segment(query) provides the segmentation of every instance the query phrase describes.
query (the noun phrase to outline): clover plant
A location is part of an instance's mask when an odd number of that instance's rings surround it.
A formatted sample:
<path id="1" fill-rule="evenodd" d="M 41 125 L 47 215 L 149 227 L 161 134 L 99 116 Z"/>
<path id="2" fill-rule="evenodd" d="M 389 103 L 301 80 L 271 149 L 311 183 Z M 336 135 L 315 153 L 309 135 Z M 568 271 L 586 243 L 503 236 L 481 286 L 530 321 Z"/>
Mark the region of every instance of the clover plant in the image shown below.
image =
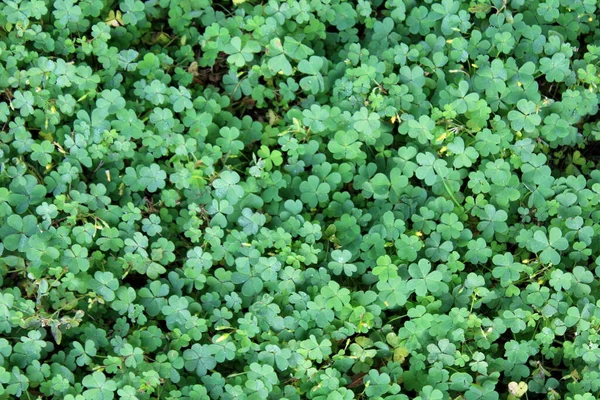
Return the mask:
<path id="1" fill-rule="evenodd" d="M 600 392 L 600 94 L 600 4 L 595 0 L 261 0 L 4 0 L 0 10 L 0 399 L 129 400 L 231 399 L 398 400 L 595 399 Z"/>

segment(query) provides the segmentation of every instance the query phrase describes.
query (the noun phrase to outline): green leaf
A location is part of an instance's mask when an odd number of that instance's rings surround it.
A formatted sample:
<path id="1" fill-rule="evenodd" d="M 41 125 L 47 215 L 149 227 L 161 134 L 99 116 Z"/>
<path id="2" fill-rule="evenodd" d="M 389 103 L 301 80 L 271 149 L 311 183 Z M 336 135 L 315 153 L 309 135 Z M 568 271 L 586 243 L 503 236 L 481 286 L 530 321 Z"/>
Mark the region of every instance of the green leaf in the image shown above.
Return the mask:
<path id="1" fill-rule="evenodd" d="M 228 62 L 233 64 L 238 67 L 242 67 L 246 64 L 252 61 L 255 53 L 258 53 L 261 49 L 259 43 L 252 40 L 247 41 L 246 43 L 242 45 L 242 39 L 236 36 L 231 38 L 231 41 L 224 47 L 224 51 L 230 56 L 227 59 Z"/>
<path id="2" fill-rule="evenodd" d="M 398 267 L 393 264 L 390 257 L 386 255 L 387 256 L 382 256 L 377 259 L 377 266 L 373 268 L 373 275 L 378 276 L 379 280 L 384 282 L 397 277 L 398 275 Z"/>
<path id="3" fill-rule="evenodd" d="M 431 271 L 432 267 L 430 261 L 423 259 L 418 262 L 409 265 L 408 271 L 412 279 L 409 280 L 407 285 L 408 289 L 414 291 L 417 296 L 424 296 L 428 293 L 435 295 L 439 295 L 447 288 L 446 284 L 442 282 L 443 274 L 437 270 Z"/>
<path id="4" fill-rule="evenodd" d="M 195 343 L 191 348 L 184 351 L 183 358 L 185 361 L 185 369 L 196 373 L 200 377 L 205 376 L 209 370 L 212 370 L 217 364 L 216 360 L 210 346 L 206 345 L 202 345 Z"/>
<path id="5" fill-rule="evenodd" d="M 346 304 L 348 304 L 350 300 L 350 291 L 346 288 L 341 288 L 339 284 L 333 281 L 330 281 L 327 286 L 323 287 L 321 290 L 321 295 L 325 298 L 326 302 L 326 306 L 331 308 L 338 312 L 342 310 Z"/>
<path id="6" fill-rule="evenodd" d="M 501 280 L 501 284 L 505 287 L 514 282 L 518 281 L 521 275 L 520 274 L 524 271 L 524 267 L 521 263 L 515 262 L 512 253 L 505 253 L 503 254 L 497 254 L 493 256 L 492 260 L 495 266 L 493 270 L 493 276 Z"/>
<path id="7" fill-rule="evenodd" d="M 105 375 L 101 371 L 97 371 L 92 374 L 84 376 L 82 383 L 88 389 L 83 392 L 86 397 L 96 400 L 110 400 L 114 398 L 114 393 L 117 389 L 117 384 L 112 380 L 107 380 Z"/>
<path id="8" fill-rule="evenodd" d="M 488 259 L 492 256 L 492 251 L 487 245 L 486 241 L 482 238 L 478 238 L 478 239 L 471 241 L 467 244 L 468 250 L 465 254 L 465 259 L 470 262 L 474 264 L 482 264 L 486 263 Z"/>
<path id="9" fill-rule="evenodd" d="M 560 263 L 561 258 L 559 252 L 567 249 L 569 245 L 567 240 L 563 237 L 560 229 L 556 227 L 551 227 L 547 236 L 542 230 L 536 231 L 533 235 L 533 240 L 528 245 L 529 249 L 534 252 L 539 253 L 540 260 L 545 264 L 551 264 L 556 265 Z"/>
<path id="10" fill-rule="evenodd" d="M 109 272 L 105 272 L 97 271 L 94 275 L 96 289 L 98 294 L 100 294 L 106 301 L 110 302 L 115 299 L 115 292 L 119 286 L 119 281 L 114 277 L 113 273 Z"/>
<path id="11" fill-rule="evenodd" d="M 399 277 L 395 277 L 386 281 L 379 281 L 376 286 L 379 293 L 378 297 L 387 309 L 392 309 L 398 306 L 402 306 L 407 303 L 407 298 L 410 293 L 406 281 Z"/>
<path id="12" fill-rule="evenodd" d="M 311 175 L 305 181 L 300 184 L 300 189 L 301 193 L 300 199 L 310 207 L 316 207 L 319 203 L 323 203 L 327 201 L 329 197 L 329 193 L 331 189 L 328 183 L 320 182 L 318 177 Z"/>
<path id="13" fill-rule="evenodd" d="M 370 188 L 372 191 L 373 198 L 383 200 L 388 198 L 390 189 L 391 183 L 387 176 L 381 173 L 378 173 L 371 179 L 370 184 Z"/>
<path id="14" fill-rule="evenodd" d="M 570 74 L 569 61 L 565 55 L 565 54 L 561 52 L 553 55 L 552 58 L 545 57 L 540 60 L 540 71 L 545 74 L 545 77 L 548 82 L 560 82 L 564 81 L 566 77 Z"/>
<path id="15" fill-rule="evenodd" d="M 325 82 L 323 77 L 320 72 L 322 69 L 324 64 L 324 60 L 322 57 L 312 56 L 308 60 L 304 59 L 299 62 L 298 66 L 298 70 L 303 73 L 308 75 L 308 76 L 301 78 L 299 83 L 301 88 L 305 91 L 312 94 L 316 94 L 325 90 Z"/>
<path id="16" fill-rule="evenodd" d="M 353 264 L 349 262 L 352 257 L 352 253 L 347 250 L 333 250 L 331 253 L 331 259 L 333 260 L 328 263 L 328 268 L 336 275 L 340 275 L 343 273 L 348 276 L 352 276 L 354 272 L 357 272 L 357 267 Z"/>
<path id="17" fill-rule="evenodd" d="M 280 73 L 288 76 L 292 74 L 292 66 L 287 58 L 285 53 L 283 47 L 282 43 L 280 39 L 275 38 L 271 40 L 271 41 L 268 47 L 270 57 L 267 64 L 269 69 L 276 74 Z"/>
<path id="18" fill-rule="evenodd" d="M 522 99 L 517 102 L 517 110 L 511 110 L 508 114 L 508 119 L 510 120 L 512 129 L 517 130 L 523 130 L 530 133 L 534 131 L 541 122 L 541 117 L 538 113 L 534 102 Z"/>
<path id="19" fill-rule="evenodd" d="M 491 204 L 487 204 L 484 208 L 477 212 L 477 216 L 480 218 L 480 222 L 478 223 L 477 228 L 485 240 L 492 240 L 495 234 L 504 234 L 508 232 L 508 225 L 505 223 L 508 219 L 508 214 L 503 210 L 498 210 Z"/>
<path id="20" fill-rule="evenodd" d="M 364 140 L 366 144 L 375 144 L 375 141 L 379 138 L 381 134 L 379 131 L 381 124 L 379 115 L 375 113 L 370 113 L 366 107 L 362 107 L 359 112 L 358 112 L 353 115 L 353 128 L 359 133 L 359 137 Z"/>
<path id="21" fill-rule="evenodd" d="M 447 146 L 448 150 L 453 153 L 455 157 L 453 161 L 453 165 L 455 168 L 470 167 L 472 166 L 479 156 L 476 150 L 470 146 L 465 148 L 464 140 L 458 136 L 454 141 Z"/>
<path id="22" fill-rule="evenodd" d="M 446 165 L 447 165 L 446 161 L 438 159 L 431 153 L 419 153 L 416 157 L 417 162 L 420 166 L 416 169 L 415 173 L 417 177 L 425 182 L 425 184 L 431 186 L 437 182 L 440 177 L 440 174 L 444 174 L 447 169 Z"/>

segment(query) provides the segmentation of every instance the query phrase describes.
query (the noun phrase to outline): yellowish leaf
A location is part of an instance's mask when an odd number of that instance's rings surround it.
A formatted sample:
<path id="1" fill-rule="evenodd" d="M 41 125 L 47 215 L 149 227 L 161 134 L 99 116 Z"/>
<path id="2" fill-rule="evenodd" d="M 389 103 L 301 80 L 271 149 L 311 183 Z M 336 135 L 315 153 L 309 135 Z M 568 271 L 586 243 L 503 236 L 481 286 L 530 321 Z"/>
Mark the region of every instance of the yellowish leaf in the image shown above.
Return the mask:
<path id="1" fill-rule="evenodd" d="M 226 333 L 218 337 L 215 341 L 215 343 L 219 343 L 228 339 L 230 335 L 230 333 Z"/>

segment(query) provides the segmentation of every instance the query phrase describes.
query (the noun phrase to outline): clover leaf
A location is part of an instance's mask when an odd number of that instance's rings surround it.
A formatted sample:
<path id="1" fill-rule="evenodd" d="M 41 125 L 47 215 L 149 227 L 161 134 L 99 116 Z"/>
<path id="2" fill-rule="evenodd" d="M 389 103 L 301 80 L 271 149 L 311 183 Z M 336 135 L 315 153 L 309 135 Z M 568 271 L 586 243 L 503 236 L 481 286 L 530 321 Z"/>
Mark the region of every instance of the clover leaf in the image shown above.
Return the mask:
<path id="1" fill-rule="evenodd" d="M 556 53 L 551 58 L 545 57 L 540 60 L 540 71 L 545 74 L 546 79 L 550 82 L 560 82 L 564 81 L 566 77 L 570 74 L 569 61 L 564 53 Z"/>
<path id="2" fill-rule="evenodd" d="M 210 346 L 206 345 L 201 345 L 196 343 L 191 348 L 184 351 L 183 358 L 185 361 L 185 369 L 188 371 L 193 371 L 200 377 L 205 376 L 209 370 L 213 369 L 217 364 L 216 360 Z"/>
<path id="3" fill-rule="evenodd" d="M 538 253 L 541 261 L 545 264 L 551 263 L 555 265 L 559 264 L 561 259 L 560 252 L 566 250 L 569 245 L 568 241 L 563 237 L 560 229 L 556 227 L 552 227 L 547 234 L 540 230 L 535 232 L 532 239 L 528 245 L 531 251 Z"/>
<path id="4" fill-rule="evenodd" d="M 547 0 L 333 1 L 165 0 L 75 1 L 7 0 L 0 4 L 0 331 L 0 398 L 119 399 L 409 399 L 592 399 L 600 390 L 599 241 L 600 54 L 597 2 Z"/>
<path id="5" fill-rule="evenodd" d="M 413 290 L 419 296 L 424 296 L 428 293 L 432 293 L 433 295 L 440 294 L 446 286 L 442 281 L 443 276 L 441 272 L 437 271 L 431 271 L 431 263 L 427 260 L 423 259 L 417 263 L 410 264 L 408 270 L 409 274 L 413 278 L 408 281 L 408 289 Z"/>
<path id="6" fill-rule="evenodd" d="M 511 123 L 511 127 L 515 130 L 524 130 L 527 132 L 533 132 L 541 122 L 541 116 L 538 115 L 535 104 L 534 102 L 522 99 L 517 102 L 518 111 L 512 109 L 508 114 L 508 118 Z"/>
<path id="7" fill-rule="evenodd" d="M 253 60 L 254 54 L 259 52 L 262 49 L 258 42 L 250 40 L 246 43 L 242 45 L 242 38 L 235 36 L 231 40 L 223 49 L 227 54 L 230 54 L 226 61 L 237 66 L 237 67 L 241 67 Z"/>
<path id="8" fill-rule="evenodd" d="M 117 389 L 117 384 L 112 380 L 107 380 L 105 375 L 101 371 L 97 371 L 92 374 L 84 377 L 82 382 L 83 386 L 87 388 L 84 392 L 84 396 L 89 396 L 89 398 L 96 400 L 109 400 L 114 398 L 114 393 Z"/>

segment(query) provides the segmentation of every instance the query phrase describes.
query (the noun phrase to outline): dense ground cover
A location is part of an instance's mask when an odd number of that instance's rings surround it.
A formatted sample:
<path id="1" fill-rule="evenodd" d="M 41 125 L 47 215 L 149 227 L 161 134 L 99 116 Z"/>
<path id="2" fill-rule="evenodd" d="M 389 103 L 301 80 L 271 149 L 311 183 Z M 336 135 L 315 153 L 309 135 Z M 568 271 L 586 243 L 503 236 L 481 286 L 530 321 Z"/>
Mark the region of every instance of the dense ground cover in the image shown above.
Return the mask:
<path id="1" fill-rule="evenodd" d="M 600 196 L 598 95 L 600 56 L 597 0 L 352 1 L 318 0 L 211 2 L 207 0 L 4 0 L 0 5 L 0 335 L 0 398 L 87 400 L 130 399 L 422 399 L 593 399 L 600 389 Z"/>

